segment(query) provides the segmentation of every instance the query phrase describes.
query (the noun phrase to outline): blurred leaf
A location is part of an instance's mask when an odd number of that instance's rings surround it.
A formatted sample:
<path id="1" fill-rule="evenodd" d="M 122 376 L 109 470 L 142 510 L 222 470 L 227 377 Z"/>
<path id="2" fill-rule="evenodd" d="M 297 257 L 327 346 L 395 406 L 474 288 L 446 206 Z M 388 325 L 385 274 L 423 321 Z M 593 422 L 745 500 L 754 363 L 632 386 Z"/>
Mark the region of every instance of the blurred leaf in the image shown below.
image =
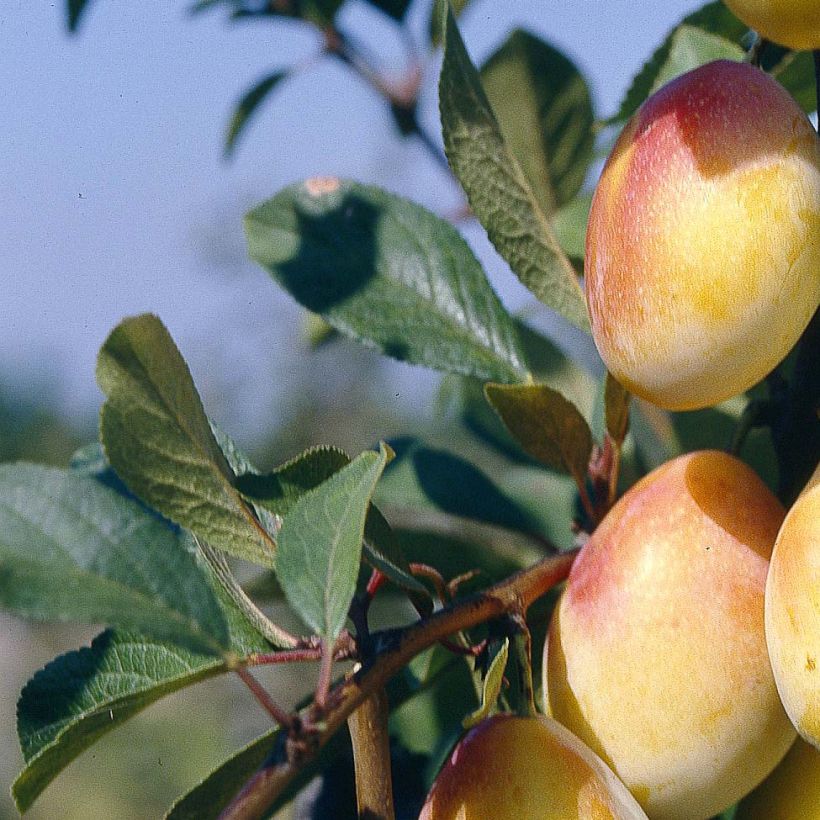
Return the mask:
<path id="1" fill-rule="evenodd" d="M 611 118 L 608 122 L 619 122 L 630 118 L 647 97 L 660 85 L 658 78 L 663 70 L 670 79 L 671 67 L 666 69 L 675 36 L 683 26 L 698 29 L 704 33 L 715 35 L 731 44 L 740 41 L 749 29 L 733 15 L 721 0 L 716 0 L 707 4 L 684 18 L 678 26 L 673 29 L 634 79 L 622 102 L 616 115 Z M 683 42 L 678 45 L 678 55 L 673 60 L 679 64 L 687 42 L 685 35 Z M 724 47 L 719 41 L 713 41 L 711 45 Z"/>
<path id="2" fill-rule="evenodd" d="M 493 657 L 483 681 L 482 694 L 482 701 L 479 707 L 463 719 L 462 723 L 463 729 L 470 729 L 488 717 L 495 710 L 497 701 L 502 689 L 503 679 L 508 657 L 509 645 L 509 639 L 505 638 L 498 651 Z"/>
<path id="3" fill-rule="evenodd" d="M 817 109 L 817 99 L 815 90 L 814 67 L 814 60 L 811 52 L 807 51 L 800 52 L 790 52 L 777 65 L 772 72 L 773 76 L 786 88 L 805 112 L 810 113 Z"/>
<path id="4" fill-rule="evenodd" d="M 287 77 L 287 72 L 279 71 L 268 75 L 259 81 L 247 91 L 239 101 L 231 118 L 225 140 L 225 155 L 230 157 L 233 153 L 237 142 L 256 110 L 283 78 Z"/>
<path id="5" fill-rule="evenodd" d="M 503 494 L 489 477 L 463 458 L 447 452 L 424 446 L 420 441 L 408 437 L 390 442 L 396 453 L 396 458 L 387 469 L 378 490 L 377 499 L 401 505 L 414 504 L 434 507 L 450 514 L 524 532 L 539 532 L 538 524 L 512 500 Z"/>
<path id="6" fill-rule="evenodd" d="M 605 378 L 605 422 L 607 432 L 619 447 L 625 439 L 629 424 L 629 415 L 630 393 L 608 372 Z"/>
<path id="7" fill-rule="evenodd" d="M 343 333 L 394 358 L 443 370 L 514 383 L 528 376 L 513 323 L 497 299 L 472 251 L 452 226 L 417 205 L 375 188 L 333 178 L 315 179 L 287 188 L 246 216 L 246 229 L 250 252 L 299 303 L 318 314 Z"/>
<path id="8" fill-rule="evenodd" d="M 123 321 L 111 334 L 100 351 L 96 378 L 107 397 L 101 413 L 100 433 L 110 464 L 132 492 L 159 512 L 222 550 L 266 566 L 273 565 L 275 543 L 233 486 L 234 474 L 213 433 L 187 367 L 168 332 L 157 317 L 147 314 Z"/>
<path id="9" fill-rule="evenodd" d="M 443 4 L 442 0 L 434 0 L 431 10 L 431 15 L 429 28 L 431 44 L 436 47 L 442 44 L 443 37 L 442 16 L 441 7 Z M 450 0 L 450 5 L 457 19 L 471 0 Z"/>
<path id="10" fill-rule="evenodd" d="M 367 0 L 367 2 L 379 9 L 396 20 L 402 20 L 404 17 L 410 5 L 411 0 Z"/>
<path id="11" fill-rule="evenodd" d="M 671 35 L 669 51 L 654 80 L 650 93 L 654 93 L 664 85 L 681 75 L 709 62 L 722 59 L 741 61 L 745 55 L 742 48 L 721 36 L 707 32 L 693 26 L 682 25 Z"/>
<path id="12" fill-rule="evenodd" d="M 581 484 L 585 479 L 592 450 L 592 436 L 588 424 L 576 407 L 558 392 L 545 385 L 531 385 L 511 386 L 487 384 L 485 390 L 488 400 L 524 450 L 547 466 L 554 469 L 566 471 Z"/>
<path id="13" fill-rule="evenodd" d="M 322 446 L 310 449 L 265 475 L 251 474 L 242 475 L 237 480 L 237 487 L 244 496 L 280 518 L 286 515 L 300 497 L 326 480 L 351 462 L 346 452 L 334 447 Z M 407 590 L 424 593 L 426 588 L 411 575 L 409 566 L 387 522 L 378 510 L 371 505 L 367 517 L 364 536 L 364 546 L 365 558 L 371 565 L 385 573 L 395 583 Z"/>
<path id="14" fill-rule="evenodd" d="M 583 261 L 585 254 L 585 243 L 587 226 L 592 199 L 592 193 L 581 193 L 561 208 L 552 214 L 552 227 L 557 240 L 564 251 L 569 257 Z"/>
<path id="15" fill-rule="evenodd" d="M 445 150 L 452 169 L 464 188 L 472 210 L 486 230 L 492 243 L 522 282 L 537 298 L 583 330 L 590 331 L 585 301 L 577 275 L 558 244 L 548 219 L 504 136 L 459 33 L 451 9 L 445 3 L 446 25 L 444 57 L 439 86 L 441 116 Z"/>
<path id="16" fill-rule="evenodd" d="M 69 31 L 73 33 L 77 31 L 81 19 L 89 4 L 89 0 L 67 0 L 67 23 Z"/>
<path id="17" fill-rule="evenodd" d="M 213 594 L 190 554 L 183 548 L 179 535 L 136 503 L 90 479 L 35 465 L 0 464 L 0 604 L 14 613 L 32 619 L 102 623 L 142 631 L 157 638 L 171 640 L 215 655 L 227 646 L 227 628 Z"/>
<path id="18" fill-rule="evenodd" d="M 455 417 L 474 435 L 513 461 L 529 465 L 533 463 L 530 457 L 525 454 L 488 403 L 483 388 L 484 383 L 475 379 L 451 375 L 442 380 L 438 398 L 439 412 L 448 417 Z M 518 333 L 524 348 L 528 365 L 537 381 L 546 383 L 563 394 L 579 407 L 583 414 L 591 412 L 598 390 L 598 385 L 595 379 L 576 362 L 569 358 L 553 341 L 517 318 Z"/>
<path id="19" fill-rule="evenodd" d="M 528 32 L 519 29 L 513 32 L 480 70 L 481 81 L 496 117 L 506 144 L 522 170 L 543 213 L 550 215 L 558 208 L 572 200 L 583 184 L 592 157 L 594 140 L 592 130 L 594 118 L 589 90 L 583 77 L 576 67 L 564 54 Z"/>
<path id="20" fill-rule="evenodd" d="M 343 629 L 354 593 L 359 570 L 366 515 L 377 482 L 392 453 L 382 444 L 379 453 L 365 452 L 321 484 L 299 498 L 285 518 L 280 532 L 277 574 L 288 601 L 308 626 L 330 646 Z"/>

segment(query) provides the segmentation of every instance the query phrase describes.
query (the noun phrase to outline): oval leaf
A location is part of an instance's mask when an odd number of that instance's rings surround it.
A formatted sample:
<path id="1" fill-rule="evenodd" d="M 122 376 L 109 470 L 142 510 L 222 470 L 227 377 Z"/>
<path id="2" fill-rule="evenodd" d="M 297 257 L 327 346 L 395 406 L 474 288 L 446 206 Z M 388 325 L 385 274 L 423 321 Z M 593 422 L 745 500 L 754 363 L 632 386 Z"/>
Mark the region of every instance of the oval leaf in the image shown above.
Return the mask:
<path id="1" fill-rule="evenodd" d="M 580 483 L 584 482 L 592 450 L 592 435 L 588 424 L 576 407 L 558 392 L 545 385 L 531 385 L 513 386 L 486 384 L 485 391 L 487 398 L 510 432 L 526 452 L 547 466 L 568 472 Z"/>
<path id="2" fill-rule="evenodd" d="M 251 502 L 263 507 L 280 521 L 290 510 L 298 499 L 308 491 L 316 487 L 351 462 L 349 456 L 341 449 L 329 446 L 319 446 L 306 451 L 267 474 L 262 475 L 250 473 L 240 476 L 237 480 L 237 487 Z M 371 504 L 366 521 L 364 539 L 364 553 L 367 561 L 401 587 L 409 591 L 426 594 L 426 588 L 411 575 L 409 566 L 389 525 L 377 508 Z"/>
<path id="3" fill-rule="evenodd" d="M 594 139 L 592 129 L 594 118 L 589 88 L 576 66 L 562 53 L 528 32 L 516 29 L 481 68 L 480 77 L 507 146 L 521 167 L 543 212 L 550 215 L 558 208 L 572 200 L 583 185 L 592 156 Z"/>
<path id="4" fill-rule="evenodd" d="M 472 210 L 487 232 L 492 243 L 522 282 L 537 298 L 583 330 L 589 332 L 589 322 L 583 293 L 576 272 L 558 244 L 546 214 L 504 136 L 462 40 L 449 4 L 445 4 L 444 59 L 439 84 L 440 108 L 445 150 L 451 167 L 465 190 Z"/>
<path id="5" fill-rule="evenodd" d="M 139 630 L 155 637 L 174 641 L 218 655 L 228 644 L 227 626 L 210 587 L 191 554 L 183 547 L 180 534 L 133 500 L 124 497 L 92 479 L 35 465 L 0 464 L 0 605 L 24 617 L 40 620 L 69 620 L 110 625 Z"/>
<path id="6" fill-rule="evenodd" d="M 471 250 L 452 226 L 421 207 L 378 189 L 332 178 L 314 179 L 287 189 L 249 213 L 245 222 L 250 254 L 303 306 L 320 315 L 339 331 L 394 358 L 437 369 L 506 382 L 524 381 L 528 375 L 513 321 L 504 310 Z"/>
<path id="7" fill-rule="evenodd" d="M 234 474 L 211 429 L 189 371 L 172 338 L 157 317 L 147 314 L 123 321 L 109 336 L 98 357 L 97 379 L 107 399 L 101 411 L 100 432 L 106 455 L 115 471 L 133 493 L 160 513 L 222 550 L 266 566 L 273 566 L 275 543 L 233 486 Z"/>
<path id="8" fill-rule="evenodd" d="M 343 628 L 354 593 L 359 570 L 366 517 L 375 486 L 391 454 L 383 444 L 379 453 L 369 452 L 364 453 L 320 485 L 299 498 L 285 518 L 280 531 L 277 574 L 287 600 L 308 626 L 331 645 Z"/>

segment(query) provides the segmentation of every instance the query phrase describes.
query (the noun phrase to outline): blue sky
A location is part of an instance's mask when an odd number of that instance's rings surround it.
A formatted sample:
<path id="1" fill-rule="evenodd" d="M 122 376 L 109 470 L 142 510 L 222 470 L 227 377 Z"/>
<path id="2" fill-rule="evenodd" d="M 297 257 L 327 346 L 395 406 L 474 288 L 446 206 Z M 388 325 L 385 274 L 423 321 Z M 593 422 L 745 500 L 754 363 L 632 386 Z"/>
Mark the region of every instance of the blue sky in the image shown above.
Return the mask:
<path id="1" fill-rule="evenodd" d="M 77 37 L 65 33 L 63 1 L 4 0 L 0 9 L 0 122 L 0 225 L 0 377 L 16 390 L 40 392 L 55 400 L 63 412 L 90 420 L 101 398 L 94 382 L 94 356 L 105 337 L 121 317 L 150 309 L 163 317 L 188 360 L 209 410 L 239 434 L 276 417 L 299 363 L 293 356 L 299 312 L 263 273 L 245 260 L 240 217 L 252 205 L 291 182 L 317 173 L 347 176 L 384 186 L 443 213 L 458 204 L 459 192 L 416 144 L 397 138 L 378 97 L 348 73 L 327 61 L 283 84 L 251 126 L 232 164 L 222 161 L 221 143 L 227 117 L 240 91 L 266 72 L 310 59 L 319 46 L 313 32 L 291 23 L 228 25 L 219 12 L 190 18 L 186 2 L 94 0 Z M 515 25 L 527 27 L 574 57 L 590 81 L 599 114 L 611 113 L 635 72 L 670 27 L 700 3 L 680 0 L 657 4 L 627 0 L 568 2 L 475 0 L 463 19 L 463 34 L 474 57 L 481 61 Z M 400 46 L 390 26 L 355 0 L 346 5 L 341 22 L 351 31 L 363 25 L 383 56 L 385 69 L 399 70 Z M 488 248 L 480 230 L 467 232 L 509 305 L 520 306 L 527 299 Z M 424 86 L 423 117 L 436 132 L 435 61 L 431 62 Z M 417 1 L 409 18 L 417 32 L 425 28 L 430 3 Z M 396 383 L 415 378 L 405 367 L 395 369 Z"/>

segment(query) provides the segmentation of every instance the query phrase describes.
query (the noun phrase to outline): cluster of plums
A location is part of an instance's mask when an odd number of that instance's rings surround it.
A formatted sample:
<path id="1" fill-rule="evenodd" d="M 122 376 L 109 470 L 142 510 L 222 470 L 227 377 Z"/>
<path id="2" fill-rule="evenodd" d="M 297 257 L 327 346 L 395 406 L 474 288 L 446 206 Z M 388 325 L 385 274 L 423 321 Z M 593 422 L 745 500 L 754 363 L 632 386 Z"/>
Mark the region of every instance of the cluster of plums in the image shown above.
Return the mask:
<path id="1" fill-rule="evenodd" d="M 577 557 L 550 626 L 543 662 L 545 718 L 501 715 L 486 720 L 463 737 L 439 775 L 422 810 L 421 820 L 636 818 L 699 820 L 717 815 L 742 799 L 736 820 L 818 820 L 820 814 L 820 726 L 820 467 L 788 514 L 754 472 L 731 455 L 711 451 L 690 453 L 664 464 L 631 488 L 613 507 Z M 590 214 L 585 265 L 586 288 L 593 335 L 606 366 L 630 391 L 664 408 L 679 410 L 710 406 L 751 387 L 784 359 L 820 304 L 820 139 L 785 89 L 753 65 L 718 61 L 679 77 L 650 97 L 625 127 L 602 173 Z M 729 7 L 764 36 L 795 48 L 820 48 L 820 3 L 814 0 L 726 0 Z"/>

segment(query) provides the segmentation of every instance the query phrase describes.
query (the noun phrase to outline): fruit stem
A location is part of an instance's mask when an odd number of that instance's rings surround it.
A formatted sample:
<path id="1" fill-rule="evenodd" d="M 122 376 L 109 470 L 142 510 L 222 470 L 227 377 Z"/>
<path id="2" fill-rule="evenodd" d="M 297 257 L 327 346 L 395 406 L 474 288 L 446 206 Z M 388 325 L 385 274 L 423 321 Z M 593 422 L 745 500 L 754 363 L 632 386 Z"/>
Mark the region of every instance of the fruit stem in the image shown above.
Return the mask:
<path id="1" fill-rule="evenodd" d="M 350 733 L 353 751 L 358 817 L 370 820 L 394 820 L 394 811 L 388 728 L 389 705 L 386 692 L 383 686 L 375 692 L 350 715 L 347 722 Z"/>

